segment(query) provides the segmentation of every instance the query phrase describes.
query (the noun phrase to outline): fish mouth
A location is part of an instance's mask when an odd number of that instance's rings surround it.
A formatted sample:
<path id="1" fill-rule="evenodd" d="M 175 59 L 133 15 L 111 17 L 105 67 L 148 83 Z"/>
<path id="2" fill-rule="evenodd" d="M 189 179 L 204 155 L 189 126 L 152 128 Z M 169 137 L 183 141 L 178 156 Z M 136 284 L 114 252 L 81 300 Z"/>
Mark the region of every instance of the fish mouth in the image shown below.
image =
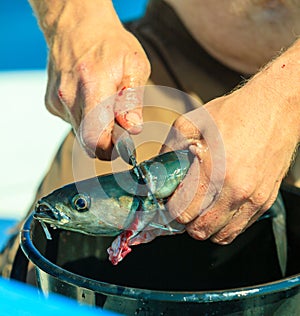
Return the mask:
<path id="1" fill-rule="evenodd" d="M 52 223 L 55 222 L 62 222 L 67 223 L 70 219 L 69 217 L 58 210 L 46 201 L 40 200 L 37 204 L 35 210 L 35 212 L 33 216 L 35 219 L 44 221 Z"/>

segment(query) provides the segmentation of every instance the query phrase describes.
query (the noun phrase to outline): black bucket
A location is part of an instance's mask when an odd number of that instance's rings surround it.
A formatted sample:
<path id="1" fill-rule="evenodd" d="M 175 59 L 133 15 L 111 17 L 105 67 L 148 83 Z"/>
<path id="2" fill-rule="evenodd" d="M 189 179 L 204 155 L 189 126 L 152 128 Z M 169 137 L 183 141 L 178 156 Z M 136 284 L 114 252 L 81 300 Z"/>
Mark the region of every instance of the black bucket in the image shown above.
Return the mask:
<path id="1" fill-rule="evenodd" d="M 21 247 L 26 255 L 36 266 L 38 284 L 42 291 L 59 293 L 83 302 L 128 315 L 272 315 L 300 315 L 300 259 L 298 255 L 300 244 L 300 213 L 297 209 L 300 204 L 300 196 L 299 191 L 292 192 L 285 187 L 282 191 L 287 210 L 288 250 L 287 272 L 283 279 L 277 257 L 271 220 L 267 218 L 256 223 L 228 246 L 219 246 L 208 241 L 202 242 L 194 240 L 186 234 L 168 237 L 161 237 L 148 244 L 136 246 L 128 256 L 117 266 L 113 266 L 107 259 L 103 260 L 103 252 L 109 246 L 111 239 L 98 238 L 60 230 L 51 230 L 52 240 L 47 240 L 39 223 L 30 216 L 23 227 L 21 239 Z"/>

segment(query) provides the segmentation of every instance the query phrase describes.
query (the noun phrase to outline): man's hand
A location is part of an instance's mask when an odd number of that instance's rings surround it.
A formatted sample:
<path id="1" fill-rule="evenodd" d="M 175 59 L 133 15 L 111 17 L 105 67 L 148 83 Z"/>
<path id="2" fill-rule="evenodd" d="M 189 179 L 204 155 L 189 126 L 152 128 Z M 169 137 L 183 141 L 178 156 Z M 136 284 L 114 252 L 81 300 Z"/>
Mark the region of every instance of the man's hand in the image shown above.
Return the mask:
<path id="1" fill-rule="evenodd" d="M 146 82 L 150 73 L 150 67 L 149 62 L 141 46 L 135 37 L 123 28 L 113 8 L 111 1 L 106 0 L 98 1 L 43 1 L 39 4 L 32 0 L 33 4 L 39 16 L 40 24 L 44 31 L 49 48 L 48 83 L 46 97 L 46 105 L 49 111 L 65 120 L 71 124 L 80 142 L 90 156 L 109 160 L 112 148 L 111 133 L 115 120 L 131 133 L 139 133 L 142 128 L 142 102 L 143 92 L 141 88 Z"/>
<path id="2" fill-rule="evenodd" d="M 220 244 L 227 244 L 254 222 L 267 210 L 271 207 L 277 196 L 280 184 L 288 169 L 299 138 L 299 102 L 300 98 L 299 89 L 293 81 L 292 76 L 300 72 L 294 68 L 294 63 L 282 56 L 284 68 L 280 62 L 275 62 L 251 80 L 243 87 L 229 95 L 218 98 L 208 103 L 202 108 L 197 109 L 177 119 L 168 137 L 163 151 L 185 148 L 187 147 L 196 155 L 188 174 L 168 202 L 168 208 L 171 214 L 181 223 L 186 224 L 186 228 L 189 234 L 196 239 L 203 240 L 209 238 L 213 241 Z M 289 72 L 285 72 L 287 67 L 291 68 Z M 282 83 L 278 78 L 283 79 Z"/>

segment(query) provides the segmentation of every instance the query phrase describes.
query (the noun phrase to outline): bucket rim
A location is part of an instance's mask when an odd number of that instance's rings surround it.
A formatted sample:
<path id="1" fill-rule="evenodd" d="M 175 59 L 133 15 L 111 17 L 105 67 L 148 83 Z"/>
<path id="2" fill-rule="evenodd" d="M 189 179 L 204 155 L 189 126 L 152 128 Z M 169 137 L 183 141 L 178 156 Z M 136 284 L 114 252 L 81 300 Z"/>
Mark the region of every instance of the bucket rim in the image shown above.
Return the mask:
<path id="1" fill-rule="evenodd" d="M 147 289 L 123 286 L 119 285 L 91 279 L 69 271 L 62 268 L 45 258 L 34 245 L 31 236 L 31 226 L 34 220 L 33 216 L 34 212 L 33 210 L 26 219 L 20 232 L 20 246 L 26 257 L 39 269 L 57 279 L 75 286 L 83 288 L 106 295 L 116 295 L 134 299 L 179 302 L 210 303 L 246 299 L 264 295 L 264 296 L 293 289 L 295 287 L 300 285 L 300 273 L 275 281 L 246 287 L 232 288 L 224 290 L 194 291 L 171 291 L 151 290 Z"/>

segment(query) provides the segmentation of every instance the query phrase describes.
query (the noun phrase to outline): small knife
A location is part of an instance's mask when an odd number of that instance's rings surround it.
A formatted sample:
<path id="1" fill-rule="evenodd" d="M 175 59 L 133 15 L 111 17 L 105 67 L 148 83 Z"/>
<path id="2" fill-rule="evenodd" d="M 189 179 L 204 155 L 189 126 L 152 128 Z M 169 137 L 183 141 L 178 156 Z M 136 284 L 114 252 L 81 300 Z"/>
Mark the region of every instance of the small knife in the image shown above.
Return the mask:
<path id="1" fill-rule="evenodd" d="M 112 134 L 112 140 L 115 146 L 117 151 L 122 159 L 127 163 L 133 166 L 133 169 L 136 174 L 138 178 L 146 187 L 148 193 L 164 221 L 167 222 L 164 212 L 166 212 L 165 207 L 158 203 L 158 202 L 148 183 L 147 179 L 142 170 L 137 163 L 136 158 L 136 152 L 134 142 L 132 138 L 128 132 L 117 124 L 115 124 Z M 155 228 L 160 228 L 158 229 L 166 230 L 172 232 L 177 230 L 175 229 L 171 229 L 170 227 L 157 223 L 152 222 L 148 224 Z"/>
<path id="2" fill-rule="evenodd" d="M 115 125 L 113 131 L 112 136 L 112 140 L 115 146 L 117 151 L 122 159 L 128 164 L 132 165 L 135 172 L 139 180 L 145 185 L 146 185 L 147 191 L 150 195 L 157 208 L 159 209 L 161 208 L 157 200 L 148 184 L 147 178 L 145 176 L 142 170 L 138 165 L 136 159 L 136 152 L 134 142 L 132 138 L 128 132 L 124 129 L 118 125 Z"/>
<path id="3" fill-rule="evenodd" d="M 132 138 L 128 132 L 120 126 L 116 124 L 115 124 L 113 129 L 112 136 L 112 141 L 114 144 L 118 153 L 124 162 L 131 165 L 132 165 L 135 169 L 137 165 L 136 158 L 136 152 L 134 143 Z"/>

